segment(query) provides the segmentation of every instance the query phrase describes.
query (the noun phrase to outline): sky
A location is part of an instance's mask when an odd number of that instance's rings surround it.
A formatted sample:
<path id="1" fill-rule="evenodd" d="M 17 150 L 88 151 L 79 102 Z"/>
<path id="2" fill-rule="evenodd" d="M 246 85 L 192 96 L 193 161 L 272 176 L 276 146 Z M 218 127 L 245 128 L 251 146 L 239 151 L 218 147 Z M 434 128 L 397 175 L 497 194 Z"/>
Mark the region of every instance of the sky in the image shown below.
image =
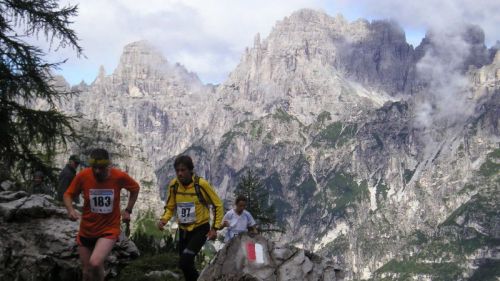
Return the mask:
<path id="1" fill-rule="evenodd" d="M 332 16 L 341 14 L 350 21 L 363 17 L 369 20 L 380 19 L 389 19 L 397 21 L 404 28 L 409 43 L 417 47 L 428 29 L 445 29 L 463 21 L 480 25 L 485 31 L 487 45 L 492 46 L 500 37 L 500 0 L 449 0 L 433 1 L 429 0 L 411 1 L 389 0 L 359 0 L 355 1 L 337 0 L 189 0 L 182 1 L 176 0 L 88 0 L 82 1 L 68 0 L 64 3 L 79 4 L 79 14 L 74 20 L 72 26 L 80 38 L 80 43 L 84 50 L 84 56 L 77 57 L 74 50 L 68 49 L 51 50 L 46 58 L 51 62 L 68 59 L 58 71 L 72 84 L 76 84 L 83 80 L 89 84 L 94 80 L 102 64 L 109 75 L 117 65 L 123 48 L 126 44 L 140 40 L 146 40 L 159 49 L 171 63 L 180 63 L 190 71 L 197 73 L 203 82 L 217 84 L 223 82 L 231 71 L 236 67 L 245 48 L 252 45 L 255 34 L 260 33 L 262 39 L 267 36 L 276 22 L 302 8 L 310 8 L 323 11 Z"/>

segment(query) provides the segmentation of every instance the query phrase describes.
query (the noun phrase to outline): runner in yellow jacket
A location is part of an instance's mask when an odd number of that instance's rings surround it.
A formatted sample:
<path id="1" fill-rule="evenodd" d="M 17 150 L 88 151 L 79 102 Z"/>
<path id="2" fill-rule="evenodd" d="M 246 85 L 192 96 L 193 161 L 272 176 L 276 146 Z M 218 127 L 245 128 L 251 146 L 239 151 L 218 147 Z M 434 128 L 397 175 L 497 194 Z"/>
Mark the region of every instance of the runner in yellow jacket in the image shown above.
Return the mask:
<path id="1" fill-rule="evenodd" d="M 179 234 L 179 251 L 180 257 L 179 266 L 184 274 L 186 281 L 197 280 L 198 273 L 194 265 L 194 260 L 196 255 L 201 249 L 207 239 L 214 240 L 217 235 L 217 231 L 222 227 L 223 209 L 223 205 L 220 199 L 212 187 L 206 180 L 199 177 L 194 174 L 194 165 L 190 156 L 179 156 L 174 163 L 177 177 L 171 181 L 168 187 L 168 198 L 165 208 L 165 212 L 158 223 L 159 230 L 162 230 L 169 220 L 176 215 L 180 231 Z M 210 205 L 212 205 L 214 222 L 210 228 Z"/>

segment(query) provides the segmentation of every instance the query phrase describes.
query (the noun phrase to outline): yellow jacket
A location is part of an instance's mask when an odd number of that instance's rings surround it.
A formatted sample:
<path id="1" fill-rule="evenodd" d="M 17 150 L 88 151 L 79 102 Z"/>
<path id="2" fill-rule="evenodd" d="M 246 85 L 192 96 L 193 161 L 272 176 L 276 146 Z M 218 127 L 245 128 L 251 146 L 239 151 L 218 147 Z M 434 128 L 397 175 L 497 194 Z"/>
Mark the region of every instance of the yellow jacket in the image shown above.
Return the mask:
<path id="1" fill-rule="evenodd" d="M 193 230 L 193 229 L 210 221 L 210 211 L 208 207 L 200 202 L 196 193 L 194 185 L 195 179 L 193 175 L 193 180 L 191 184 L 186 187 L 176 178 L 171 181 L 167 187 L 168 189 L 168 197 L 163 216 L 161 218 L 162 221 L 167 222 L 179 211 L 178 203 L 194 203 L 195 213 L 196 215 L 193 223 L 185 224 L 179 223 L 179 217 L 177 220 L 180 228 L 189 231 Z M 200 191 L 206 202 L 214 207 L 214 218 L 215 222 L 211 225 L 216 229 L 220 229 L 222 225 L 222 221 L 224 213 L 222 201 L 216 193 L 211 185 L 204 178 L 199 178 Z M 173 185 L 178 184 L 176 196 L 173 196 L 174 190 Z"/>

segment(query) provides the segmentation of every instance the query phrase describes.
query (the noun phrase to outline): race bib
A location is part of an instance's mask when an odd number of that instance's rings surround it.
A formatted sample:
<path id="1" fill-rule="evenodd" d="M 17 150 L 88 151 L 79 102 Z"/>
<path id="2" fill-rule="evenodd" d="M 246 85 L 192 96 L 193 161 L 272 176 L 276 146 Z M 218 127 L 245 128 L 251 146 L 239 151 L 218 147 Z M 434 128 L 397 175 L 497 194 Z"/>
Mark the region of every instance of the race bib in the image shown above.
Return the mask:
<path id="1" fill-rule="evenodd" d="M 195 203 L 193 202 L 183 202 L 181 203 L 177 203 L 177 215 L 179 223 L 184 224 L 190 224 L 196 222 Z"/>
<path id="2" fill-rule="evenodd" d="M 90 189 L 89 194 L 90 202 L 90 206 L 91 212 L 101 214 L 108 214 L 113 211 L 114 191 L 113 189 Z"/>

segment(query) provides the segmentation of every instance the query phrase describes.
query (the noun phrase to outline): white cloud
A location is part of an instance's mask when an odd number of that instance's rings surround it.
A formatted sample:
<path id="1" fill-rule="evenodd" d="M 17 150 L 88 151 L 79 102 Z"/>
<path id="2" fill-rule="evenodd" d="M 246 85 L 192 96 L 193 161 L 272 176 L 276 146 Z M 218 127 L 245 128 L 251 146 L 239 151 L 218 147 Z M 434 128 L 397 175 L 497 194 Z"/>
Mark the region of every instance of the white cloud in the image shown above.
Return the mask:
<path id="1" fill-rule="evenodd" d="M 485 30 L 487 44 L 491 45 L 500 39 L 500 5 L 500 1 L 496 0 L 422 0 L 416 1 L 382 0 L 374 1 L 368 0 L 354 1 L 362 14 L 366 16 L 382 18 L 390 18 L 395 20 L 407 28 L 441 29 L 442 30 L 461 24 L 466 23 L 475 24 L 480 26 Z M 350 5 L 351 1 L 338 1 L 343 4 L 343 7 Z"/>
<path id="2" fill-rule="evenodd" d="M 83 1 L 67 0 L 71 3 L 79 3 L 79 14 L 73 26 L 79 36 L 87 58 L 77 59 L 71 50 L 64 50 L 50 55 L 49 60 L 70 58 L 61 71 L 72 84 L 76 83 L 83 78 L 89 83 L 97 74 L 99 65 L 104 65 L 108 73 L 115 68 L 124 45 L 134 41 L 145 39 L 157 46 L 171 62 L 179 62 L 198 74 L 204 82 L 222 82 L 231 70 L 237 65 L 245 48 L 253 43 L 253 37 L 258 32 L 264 37 L 268 34 L 275 22 L 301 8 L 323 9 L 332 14 L 343 13 L 350 19 L 361 17 L 373 18 L 393 18 L 400 22 L 406 29 L 417 30 L 438 24 L 447 24 L 453 19 L 471 20 L 485 27 L 489 43 L 500 37 L 497 28 L 499 14 L 493 13 L 499 10 L 495 1 L 478 0 L 478 1 L 453 0 L 439 1 L 408 1 L 386 0 L 377 1 L 361 0 L 357 1 L 335 0 L 193 0 L 186 1 L 172 0 L 150 0 L 146 1 L 126 0 L 87 0 Z M 419 33 L 412 32 L 410 39 L 415 43 L 419 38 Z"/>
<path id="3" fill-rule="evenodd" d="M 431 32 L 433 45 L 428 48 L 424 56 L 417 64 L 417 71 L 421 77 L 427 81 L 429 87 L 417 106 L 417 125 L 427 127 L 437 122 L 452 124 L 467 117 L 472 113 L 474 104 L 469 91 L 469 79 L 462 71 L 472 50 L 466 34 L 467 26 L 473 24 L 480 26 L 485 32 L 487 45 L 493 45 L 500 37 L 500 1 L 474 0 L 442 0 L 438 1 L 430 0 L 411 1 L 379 0 L 375 6 L 372 1 L 362 0 L 365 12 L 369 14 L 392 19 L 407 27 L 422 27 Z"/>
<path id="4" fill-rule="evenodd" d="M 50 59 L 71 58 L 63 67 L 62 72 L 73 84 L 84 78 L 89 82 L 96 74 L 100 64 L 104 65 L 108 73 L 112 71 L 116 65 L 124 45 L 134 41 L 145 39 L 160 49 L 170 62 L 179 62 L 198 74 L 204 82 L 221 82 L 237 64 L 245 48 L 252 44 L 254 35 L 258 32 L 265 35 L 270 31 L 275 22 L 301 8 L 313 8 L 320 9 L 329 5 L 325 0 L 290 0 L 286 1 L 268 0 L 245 1 L 223 0 L 162 1 L 158 0 L 142 1 L 124 0 L 120 1 L 86 0 L 79 3 L 80 12 L 73 26 L 80 37 L 87 59 L 76 59 L 71 51 L 67 50 L 51 55 Z"/>

